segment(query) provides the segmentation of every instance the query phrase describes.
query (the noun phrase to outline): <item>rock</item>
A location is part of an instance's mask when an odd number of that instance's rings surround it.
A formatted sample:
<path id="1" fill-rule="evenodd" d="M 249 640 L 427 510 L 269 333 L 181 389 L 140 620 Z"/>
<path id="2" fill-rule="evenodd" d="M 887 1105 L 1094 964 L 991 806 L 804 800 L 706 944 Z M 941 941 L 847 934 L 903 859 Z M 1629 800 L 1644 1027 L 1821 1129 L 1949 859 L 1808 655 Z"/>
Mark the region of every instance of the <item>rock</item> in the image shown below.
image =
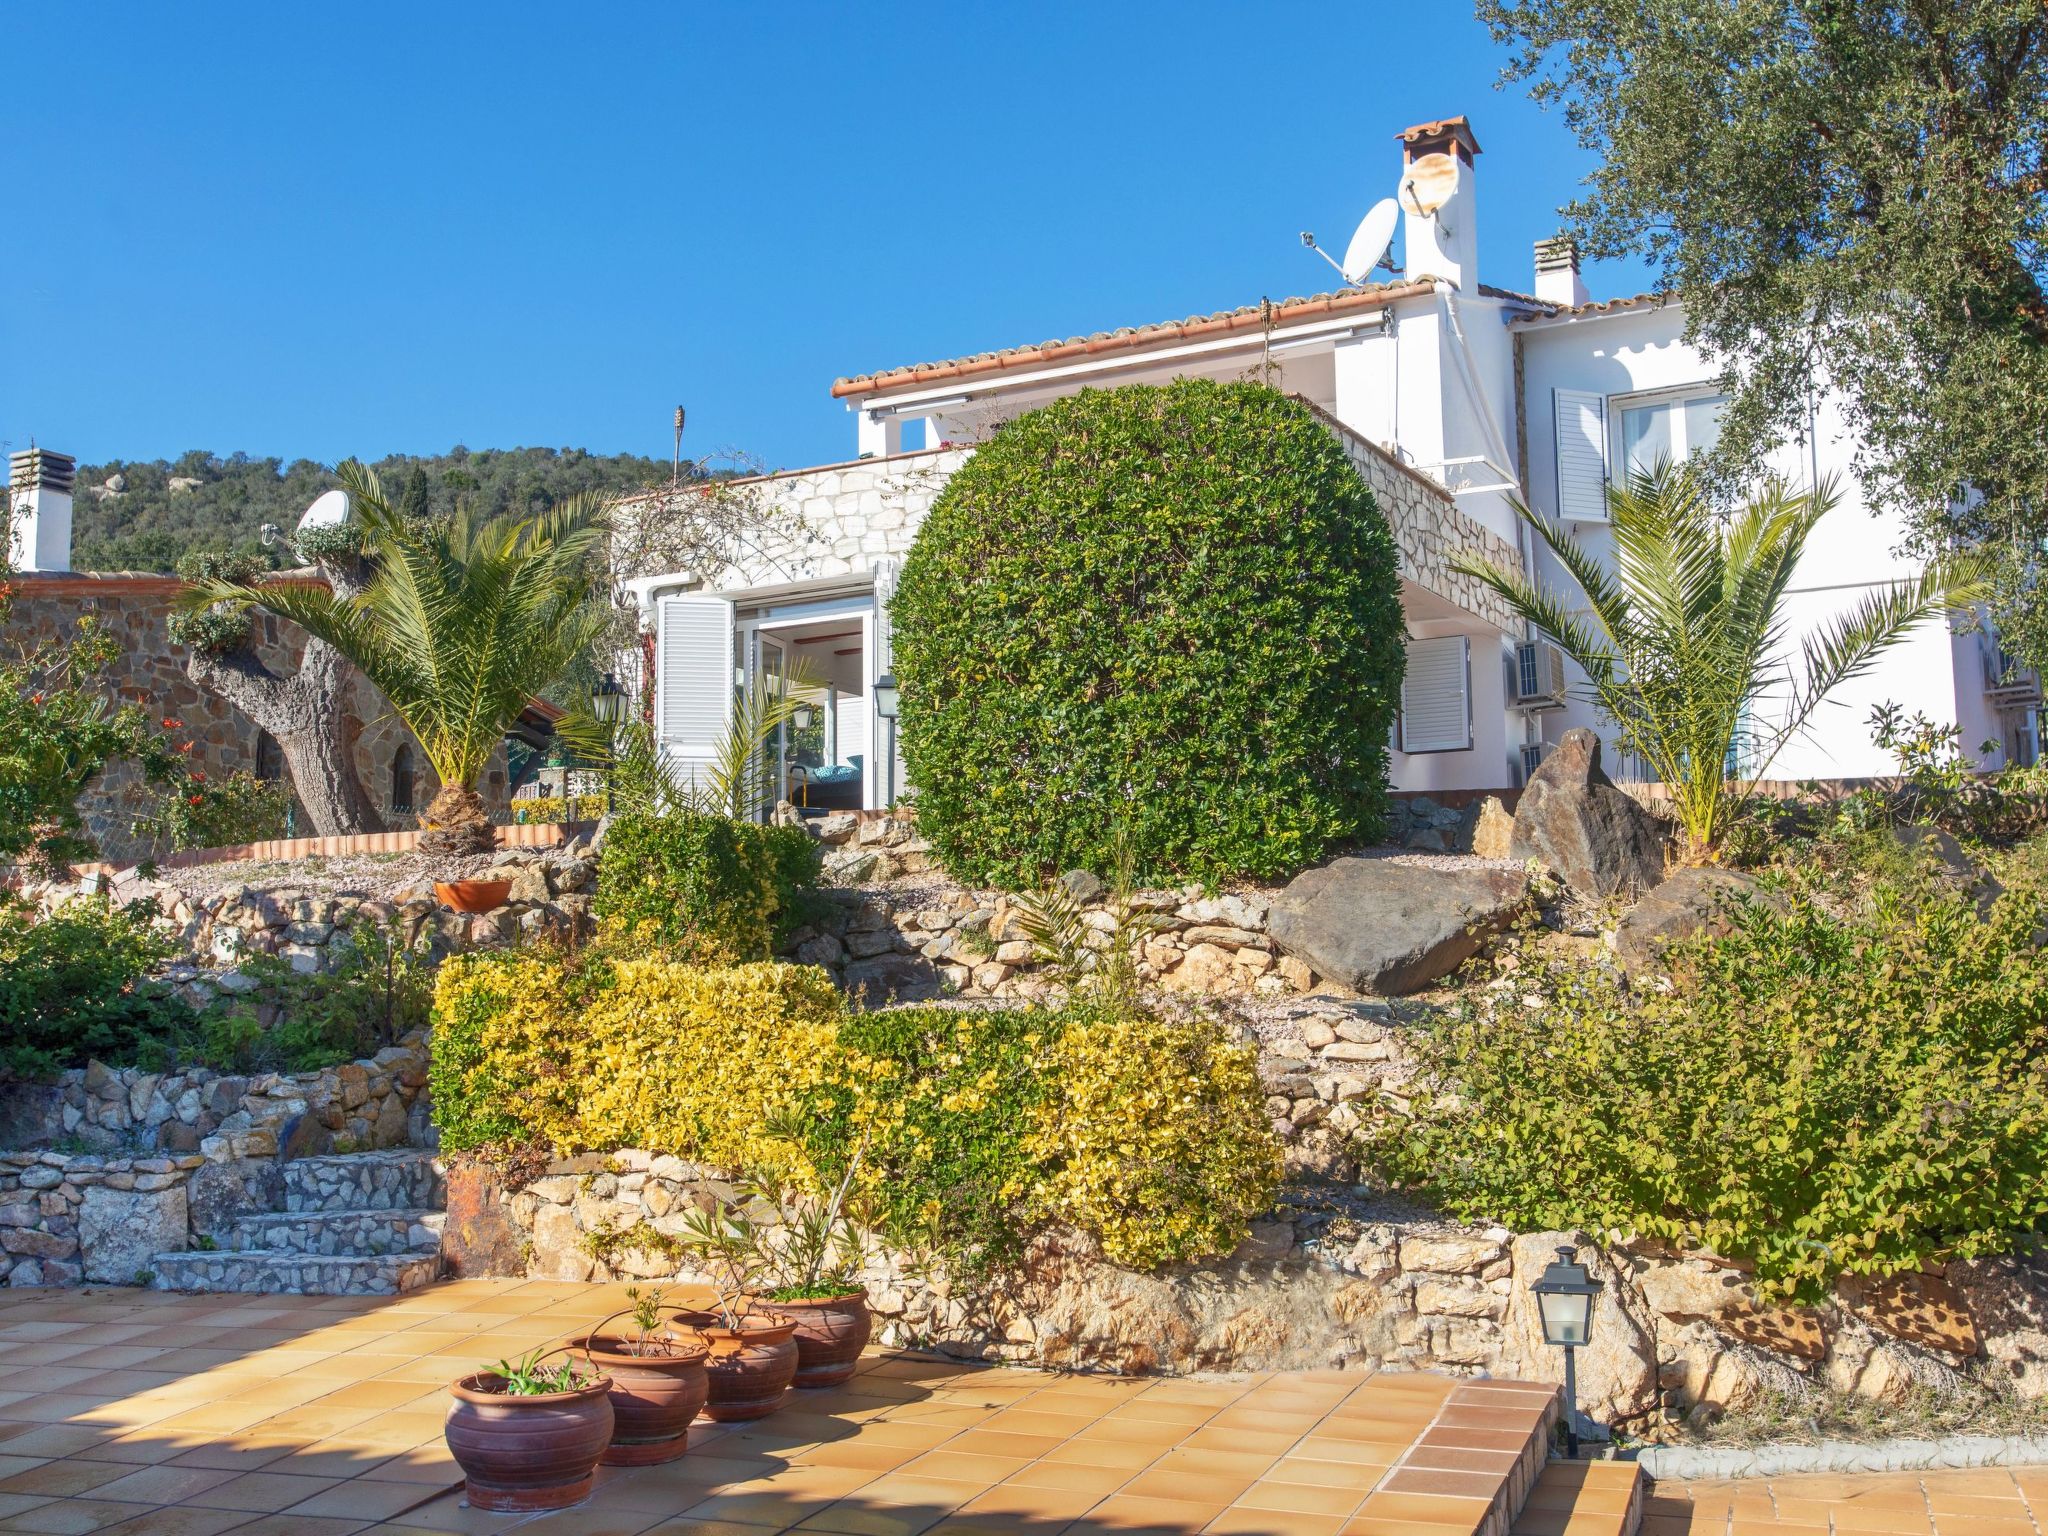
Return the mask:
<path id="1" fill-rule="evenodd" d="M 1059 879 L 1075 900 L 1085 905 L 1100 900 L 1105 893 L 1106 888 L 1102 880 L 1086 870 L 1074 869 L 1064 873 Z"/>
<path id="2" fill-rule="evenodd" d="M 1736 910 L 1742 902 L 1767 898 L 1755 878 L 1734 871 L 1704 867 L 1679 869 L 1651 890 L 1622 918 L 1615 931 L 1614 950 L 1624 967 L 1635 974 L 1657 967 L 1665 946 L 1702 932 L 1718 937 L 1732 931 Z"/>
<path id="3" fill-rule="evenodd" d="M 1595 1307 L 1588 1346 L 1575 1351 L 1581 1411 L 1599 1424 L 1639 1418 L 1657 1406 L 1656 1336 L 1630 1308 L 1624 1271 L 1602 1251 L 1567 1233 L 1540 1233 L 1515 1237 L 1511 1245 L 1513 1260 L 1499 1374 L 1533 1381 L 1562 1382 L 1562 1351 L 1544 1343 L 1535 1299 L 1529 1289 L 1561 1246 L 1577 1246 L 1577 1257 L 1603 1285 Z"/>
<path id="4" fill-rule="evenodd" d="M 1532 774 L 1517 805 L 1510 857 L 1539 860 L 1579 895 L 1596 900 L 1654 887 L 1663 878 L 1665 838 L 1654 818 L 1638 802 L 1611 782 L 1602 770 L 1599 738 L 1588 728 L 1568 730 L 1554 751 Z"/>
<path id="5" fill-rule="evenodd" d="M 793 956 L 799 964 L 826 966 L 836 965 L 844 960 L 847 952 L 845 946 L 830 934 L 818 934 L 797 946 Z"/>
<path id="6" fill-rule="evenodd" d="M 447 1273 L 454 1278 L 524 1278 L 527 1268 L 522 1235 L 503 1204 L 501 1181 L 491 1170 L 479 1163 L 455 1162 L 446 1171 L 446 1223 L 442 1235 L 441 1252 Z"/>
<path id="7" fill-rule="evenodd" d="M 1512 857 L 1514 819 L 1497 796 L 1486 796 L 1480 801 L 1473 826 L 1470 852 L 1476 857 L 1488 859 L 1504 859 Z"/>
<path id="8" fill-rule="evenodd" d="M 1931 870 L 1939 882 L 1974 896 L 1980 915 L 1987 915 L 2005 887 L 1974 861 L 1950 833 L 1932 826 L 1910 825 L 1893 830 L 1890 835 L 1900 847 Z"/>
<path id="9" fill-rule="evenodd" d="M 530 864 L 514 870 L 506 901 L 536 904 L 545 904 L 552 898 L 545 867 L 539 864 Z"/>
<path id="10" fill-rule="evenodd" d="M 843 844 L 854 837 L 860 825 L 860 818 L 855 812 L 835 812 L 810 822 L 810 828 L 820 842 L 830 845 Z"/>
<path id="11" fill-rule="evenodd" d="M 1479 949 L 1485 937 L 1505 926 L 1528 900 L 1529 880 L 1519 871 L 1425 868 L 1378 859 L 1342 858 L 1297 877 L 1273 902 L 1267 926 L 1272 940 L 1320 974 L 1358 990 L 1396 996 L 1417 991 L 1449 974 Z"/>
<path id="12" fill-rule="evenodd" d="M 1980 1353 L 1980 1336 L 1965 1295 L 1940 1276 L 1929 1273 L 1904 1273 L 1888 1277 L 1842 1276 L 1836 1290 L 1848 1307 L 1874 1329 L 1902 1341 L 1964 1358 L 1973 1358 Z"/>
<path id="13" fill-rule="evenodd" d="M 188 1245 L 188 1200 L 183 1185 L 156 1191 L 118 1191 L 102 1185 L 86 1189 L 79 1214 L 79 1238 L 86 1278 L 98 1282 L 132 1284 L 138 1272 L 149 1269 L 156 1253 L 184 1250 Z"/>
<path id="14" fill-rule="evenodd" d="M 1230 991 L 1235 984 L 1233 952 L 1220 946 L 1203 943 L 1190 948 L 1180 963 L 1162 978 L 1162 985 L 1171 990 L 1203 995 L 1214 995 Z"/>
<path id="15" fill-rule="evenodd" d="M 1400 1264 L 1404 1270 L 1457 1275 L 1477 1275 L 1501 1259 L 1506 1251 L 1504 1241 L 1484 1236 L 1452 1233 L 1407 1237 L 1399 1245 Z"/>

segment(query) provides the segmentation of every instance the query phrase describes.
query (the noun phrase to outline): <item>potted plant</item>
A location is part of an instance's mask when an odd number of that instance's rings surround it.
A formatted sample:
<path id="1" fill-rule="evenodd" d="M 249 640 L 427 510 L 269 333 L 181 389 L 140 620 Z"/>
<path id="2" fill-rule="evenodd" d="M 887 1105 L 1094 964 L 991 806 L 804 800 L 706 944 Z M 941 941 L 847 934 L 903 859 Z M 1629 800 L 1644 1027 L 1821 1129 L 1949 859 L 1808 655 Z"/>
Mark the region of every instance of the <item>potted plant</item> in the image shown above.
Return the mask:
<path id="1" fill-rule="evenodd" d="M 773 1200 L 781 1215 L 782 1243 L 768 1259 L 773 1281 L 765 1294 L 777 1311 L 795 1320 L 798 1366 L 793 1385 L 808 1389 L 836 1386 L 851 1378 L 874 1327 L 865 1289 L 857 1277 L 874 1243 L 874 1226 L 856 1212 L 851 1196 L 867 1139 L 863 1135 L 824 1203 L 774 1190 Z"/>
<path id="2" fill-rule="evenodd" d="M 757 1192 L 749 1188 L 739 1201 L 689 1213 L 675 1237 L 680 1248 L 698 1257 L 711 1280 L 715 1298 L 714 1311 L 678 1313 L 679 1320 L 703 1338 L 709 1349 L 707 1416 L 720 1423 L 763 1418 L 781 1405 L 797 1370 L 796 1320 L 764 1305 L 756 1289 L 767 1268 L 762 1202 Z"/>
<path id="3" fill-rule="evenodd" d="M 614 1424 L 610 1378 L 592 1369 L 579 1370 L 572 1361 L 549 1367 L 542 1363 L 552 1351 L 535 1351 L 516 1362 L 502 1360 L 493 1368 L 454 1381 L 444 1429 L 449 1450 L 465 1474 L 467 1497 L 472 1507 L 501 1512 L 526 1512 L 558 1509 L 580 1501 L 590 1493 L 596 1466 L 612 1439 Z"/>
<path id="4" fill-rule="evenodd" d="M 594 1372 L 600 1372 L 611 1381 L 610 1395 L 615 1421 L 611 1442 L 602 1459 L 605 1465 L 634 1466 L 664 1462 L 685 1454 L 689 1427 L 705 1405 L 710 1387 L 707 1373 L 708 1345 L 692 1330 L 681 1334 L 661 1332 L 665 1291 L 628 1287 L 626 1295 L 632 1307 L 605 1319 L 582 1340 L 579 1349 Z M 630 1336 L 598 1332 L 607 1323 L 630 1314 L 634 1331 Z"/>

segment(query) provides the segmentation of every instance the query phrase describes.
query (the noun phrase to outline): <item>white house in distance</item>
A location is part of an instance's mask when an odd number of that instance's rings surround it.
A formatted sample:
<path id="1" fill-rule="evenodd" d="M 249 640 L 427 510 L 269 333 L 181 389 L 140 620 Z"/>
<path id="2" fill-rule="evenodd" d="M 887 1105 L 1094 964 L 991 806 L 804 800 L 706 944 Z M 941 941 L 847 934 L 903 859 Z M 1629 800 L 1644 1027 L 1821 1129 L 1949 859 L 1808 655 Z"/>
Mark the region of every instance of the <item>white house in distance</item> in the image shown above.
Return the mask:
<path id="1" fill-rule="evenodd" d="M 802 670 L 821 683 L 800 753 L 811 803 L 881 808 L 906 791 L 889 696 L 888 604 L 896 571 L 938 489 L 996 423 L 1080 388 L 1197 377 L 1266 379 L 1320 409 L 1378 495 L 1399 542 L 1410 663 L 1392 761 L 1397 790 L 1482 790 L 1515 786 L 1568 727 L 1602 725 L 1553 651 L 1476 583 L 1448 572 L 1450 558 L 1472 548 L 1508 564 L 1541 556 L 1509 506 L 1519 496 L 1599 551 L 1607 542 L 1604 485 L 1632 464 L 1701 447 L 1718 429 L 1715 366 L 1684 343 L 1680 309 L 1649 295 L 1591 302 L 1569 247 L 1540 244 L 1530 293 L 1488 285 L 1479 269 L 1477 139 L 1462 116 L 1401 131 L 1402 263 L 1392 279 L 1324 294 L 839 379 L 832 389 L 856 420 L 856 459 L 760 478 L 758 492 L 799 513 L 811 539 L 767 550 L 744 570 L 707 585 L 684 573 L 638 583 L 655 644 L 655 724 L 666 749 L 685 763 L 702 758 L 723 727 L 736 685 Z M 2037 749 L 2038 678 L 2009 679 L 1986 635 L 1929 624 L 1838 697 L 1816 729 L 1777 759 L 1774 778 L 1839 778 L 1888 773 L 1895 765 L 1869 738 L 1869 708 L 1885 699 L 1962 726 L 1964 743 L 2000 742 L 1986 763 L 2031 761 Z M 1795 576 L 1795 634 L 1914 568 L 1896 554 L 1904 529 L 1860 502 L 1836 403 L 1819 397 L 1809 442 L 1781 451 L 1774 466 L 1800 487 L 1833 473 L 1846 493 Z"/>

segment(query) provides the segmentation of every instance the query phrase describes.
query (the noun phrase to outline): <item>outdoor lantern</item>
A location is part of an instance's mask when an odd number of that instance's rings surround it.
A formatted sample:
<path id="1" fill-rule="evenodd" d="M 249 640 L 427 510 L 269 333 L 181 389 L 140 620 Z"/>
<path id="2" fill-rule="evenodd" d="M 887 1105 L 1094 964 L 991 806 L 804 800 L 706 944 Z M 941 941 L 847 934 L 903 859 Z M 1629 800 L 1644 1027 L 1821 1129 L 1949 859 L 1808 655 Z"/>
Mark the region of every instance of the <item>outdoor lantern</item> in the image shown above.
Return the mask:
<path id="1" fill-rule="evenodd" d="M 608 725 L 616 725 L 626 718 L 629 697 L 611 672 L 606 672 L 592 690 L 590 699 L 593 717 Z"/>
<path id="2" fill-rule="evenodd" d="M 898 717 L 899 705 L 899 692 L 893 673 L 886 673 L 877 678 L 874 687 L 875 709 L 880 718 L 893 721 Z"/>
<path id="3" fill-rule="evenodd" d="M 804 703 L 796 706 L 792 713 L 792 723 L 797 731 L 808 731 L 814 723 L 815 713 L 812 705 Z"/>
<path id="4" fill-rule="evenodd" d="M 1568 1455 L 1578 1454 L 1575 1349 L 1588 1344 L 1594 1307 L 1601 1288 L 1584 1265 L 1577 1262 L 1575 1247 L 1558 1247 L 1557 1257 L 1530 1287 L 1537 1300 L 1544 1340 L 1565 1351 L 1566 1434 Z"/>

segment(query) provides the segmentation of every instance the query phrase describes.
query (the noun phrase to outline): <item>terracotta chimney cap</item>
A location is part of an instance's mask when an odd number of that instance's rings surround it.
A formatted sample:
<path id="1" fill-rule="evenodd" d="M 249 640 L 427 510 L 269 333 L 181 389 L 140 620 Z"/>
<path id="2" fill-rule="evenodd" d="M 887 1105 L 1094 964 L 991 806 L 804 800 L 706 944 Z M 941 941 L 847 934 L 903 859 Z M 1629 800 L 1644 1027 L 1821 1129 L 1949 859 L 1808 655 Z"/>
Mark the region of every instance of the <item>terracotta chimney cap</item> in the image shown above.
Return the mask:
<path id="1" fill-rule="evenodd" d="M 1411 161 L 1426 154 L 1449 151 L 1454 145 L 1468 163 L 1482 151 L 1466 118 L 1463 114 L 1416 125 L 1400 131 L 1396 136 L 1404 145 L 1405 158 Z"/>

